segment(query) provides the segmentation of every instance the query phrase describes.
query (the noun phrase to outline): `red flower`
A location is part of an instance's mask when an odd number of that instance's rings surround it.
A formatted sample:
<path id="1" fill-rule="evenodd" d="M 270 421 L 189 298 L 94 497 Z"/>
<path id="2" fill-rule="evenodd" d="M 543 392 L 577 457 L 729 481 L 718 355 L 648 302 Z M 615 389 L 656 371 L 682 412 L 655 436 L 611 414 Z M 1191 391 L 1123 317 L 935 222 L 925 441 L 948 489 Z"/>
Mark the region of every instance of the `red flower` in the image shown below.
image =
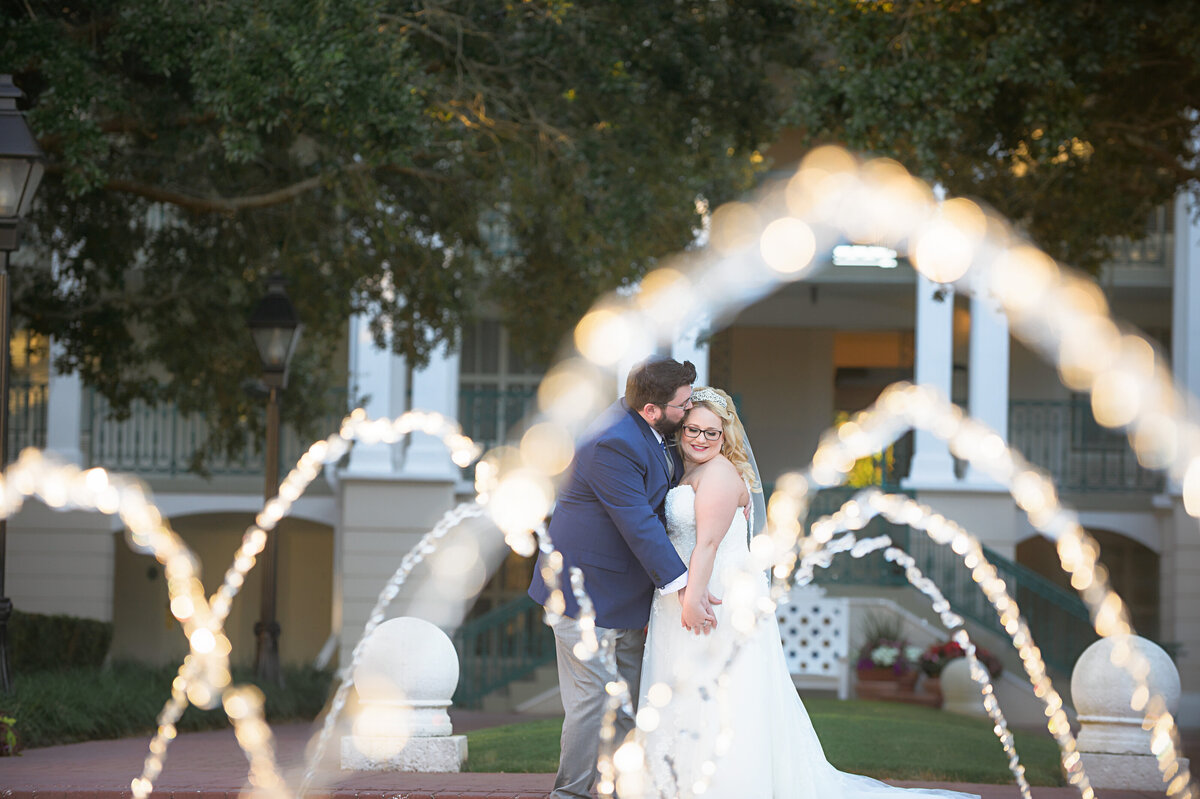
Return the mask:
<path id="1" fill-rule="evenodd" d="M 928 676 L 935 677 L 939 676 L 946 664 L 958 658 L 965 657 L 966 653 L 962 646 L 955 641 L 951 640 L 944 643 L 931 645 L 922 655 L 919 662 L 920 667 Z M 976 656 L 980 663 L 988 669 L 990 675 L 993 680 L 999 677 L 1003 670 L 1002 662 L 994 655 L 981 647 L 975 647 Z"/>

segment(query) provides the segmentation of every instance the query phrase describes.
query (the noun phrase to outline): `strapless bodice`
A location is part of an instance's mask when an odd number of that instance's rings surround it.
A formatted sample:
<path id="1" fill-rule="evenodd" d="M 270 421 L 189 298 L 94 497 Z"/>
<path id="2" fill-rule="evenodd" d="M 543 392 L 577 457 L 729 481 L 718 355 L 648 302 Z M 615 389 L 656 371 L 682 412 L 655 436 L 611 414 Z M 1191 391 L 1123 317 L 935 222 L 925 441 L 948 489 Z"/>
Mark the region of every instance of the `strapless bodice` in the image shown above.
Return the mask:
<path id="1" fill-rule="evenodd" d="M 681 484 L 668 492 L 665 502 L 668 536 L 683 562 L 688 564 L 697 541 L 697 530 L 695 512 L 695 492 L 693 487 L 687 484 Z M 736 567 L 748 557 L 747 522 L 743 509 L 739 508 L 734 514 L 729 527 L 717 549 L 710 588 L 719 596 L 721 576 L 727 567 Z"/>

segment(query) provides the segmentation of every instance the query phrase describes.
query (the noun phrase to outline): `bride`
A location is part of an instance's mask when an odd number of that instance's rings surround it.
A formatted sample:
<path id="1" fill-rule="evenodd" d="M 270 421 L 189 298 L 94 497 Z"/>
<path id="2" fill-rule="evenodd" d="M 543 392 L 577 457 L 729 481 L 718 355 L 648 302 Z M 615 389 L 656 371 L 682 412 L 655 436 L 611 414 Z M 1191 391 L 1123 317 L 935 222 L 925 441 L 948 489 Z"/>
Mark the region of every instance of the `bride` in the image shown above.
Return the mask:
<path id="1" fill-rule="evenodd" d="M 684 468 L 681 484 L 669 492 L 665 500 L 668 533 L 681 558 L 689 564 L 687 588 L 679 593 L 654 595 L 640 681 L 639 717 L 645 711 L 658 723 L 639 718 L 639 727 L 646 728 L 645 753 L 651 785 L 647 797 L 684 797 L 699 795 L 714 799 L 924 799 L 928 797 L 967 799 L 972 795 L 945 791 L 896 788 L 868 777 L 839 772 L 829 764 L 787 670 L 776 618 L 762 609 L 769 596 L 766 577 L 749 567 L 748 524 L 744 509 L 761 491 L 741 424 L 730 396 L 716 388 L 697 389 L 679 435 Z M 705 588 L 724 602 L 713 606 L 717 622 L 712 628 L 705 623 L 701 604 Z M 762 519 L 761 500 L 750 515 Z"/>

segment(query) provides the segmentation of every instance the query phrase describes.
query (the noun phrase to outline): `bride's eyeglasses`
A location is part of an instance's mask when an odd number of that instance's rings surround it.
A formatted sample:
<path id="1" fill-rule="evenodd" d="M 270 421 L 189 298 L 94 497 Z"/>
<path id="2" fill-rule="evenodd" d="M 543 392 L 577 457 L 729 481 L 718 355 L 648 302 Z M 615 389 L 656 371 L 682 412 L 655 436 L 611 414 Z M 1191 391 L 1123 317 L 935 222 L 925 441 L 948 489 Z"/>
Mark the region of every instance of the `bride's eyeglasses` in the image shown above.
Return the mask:
<path id="1" fill-rule="evenodd" d="M 704 438 L 710 441 L 715 441 L 722 436 L 723 431 L 718 429 L 702 429 L 692 425 L 683 425 L 682 430 L 684 437 L 694 439 L 703 434 Z"/>

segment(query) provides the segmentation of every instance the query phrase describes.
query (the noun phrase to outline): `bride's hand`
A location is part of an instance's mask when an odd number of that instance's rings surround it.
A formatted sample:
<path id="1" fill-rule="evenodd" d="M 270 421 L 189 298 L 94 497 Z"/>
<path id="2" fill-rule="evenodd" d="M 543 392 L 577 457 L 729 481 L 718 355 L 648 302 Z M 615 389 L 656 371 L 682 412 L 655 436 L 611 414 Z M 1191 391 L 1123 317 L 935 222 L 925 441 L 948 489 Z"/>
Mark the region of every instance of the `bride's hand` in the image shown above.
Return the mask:
<path id="1" fill-rule="evenodd" d="M 712 608 L 712 604 L 720 604 L 720 601 L 707 592 L 705 597 L 698 599 L 694 599 L 694 592 L 690 592 L 685 589 L 681 598 L 681 623 L 684 628 L 696 634 L 709 634 L 716 626 L 716 620 Z"/>

